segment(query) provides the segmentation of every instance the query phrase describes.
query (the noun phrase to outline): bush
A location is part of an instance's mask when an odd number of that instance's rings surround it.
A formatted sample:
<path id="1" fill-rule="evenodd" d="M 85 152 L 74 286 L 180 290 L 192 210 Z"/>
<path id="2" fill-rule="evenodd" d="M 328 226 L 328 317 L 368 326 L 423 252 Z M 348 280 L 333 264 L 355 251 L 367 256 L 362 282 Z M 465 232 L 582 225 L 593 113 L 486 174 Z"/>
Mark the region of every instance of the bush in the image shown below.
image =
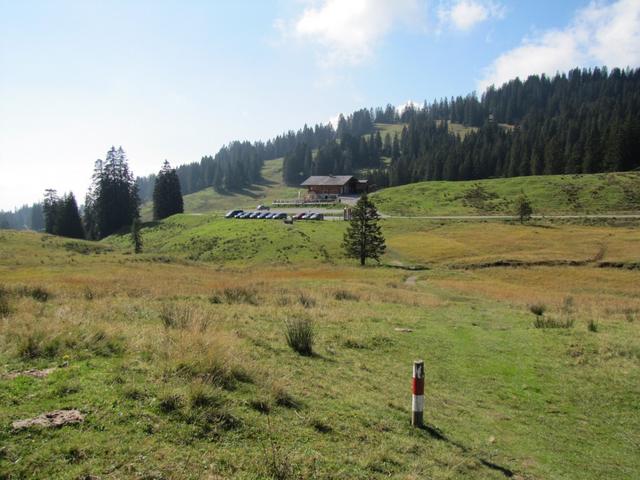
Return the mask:
<path id="1" fill-rule="evenodd" d="M 50 292 L 48 292 L 45 288 L 38 286 L 34 287 L 24 286 L 20 286 L 15 289 L 15 293 L 20 296 L 26 297 L 30 297 L 37 301 L 46 302 L 51 296 Z"/>
<path id="2" fill-rule="evenodd" d="M 358 301 L 360 297 L 353 293 L 346 290 L 337 290 L 334 294 L 334 298 L 339 301 L 347 300 L 350 301 Z"/>
<path id="3" fill-rule="evenodd" d="M 563 321 L 554 319 L 550 317 L 544 317 L 541 315 L 536 318 L 533 324 L 535 328 L 543 329 L 552 328 L 571 328 L 574 323 L 574 319 L 570 318 Z"/>
<path id="4" fill-rule="evenodd" d="M 304 318 L 298 318 L 285 321 L 285 334 L 288 345 L 295 351 L 301 355 L 306 356 L 311 356 L 313 352 L 314 337 L 315 337 L 313 322 L 311 320 Z"/>
<path id="5" fill-rule="evenodd" d="M 594 319 L 590 319 L 588 323 L 588 330 L 595 333 L 598 332 L 599 327 L 597 322 Z"/>

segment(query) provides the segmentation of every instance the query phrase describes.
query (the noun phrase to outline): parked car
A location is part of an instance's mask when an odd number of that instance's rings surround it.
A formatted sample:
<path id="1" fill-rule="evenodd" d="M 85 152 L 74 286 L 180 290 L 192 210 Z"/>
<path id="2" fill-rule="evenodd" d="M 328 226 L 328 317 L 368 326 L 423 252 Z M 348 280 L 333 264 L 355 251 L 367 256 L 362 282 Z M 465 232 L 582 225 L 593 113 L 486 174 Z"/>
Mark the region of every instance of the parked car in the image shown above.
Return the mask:
<path id="1" fill-rule="evenodd" d="M 260 211 L 266 210 L 270 210 L 270 207 L 265 205 L 261 205 L 263 204 L 257 206 L 257 210 Z"/>
<path id="2" fill-rule="evenodd" d="M 295 220 L 300 220 L 307 214 L 303 212 L 304 213 L 301 213 L 297 214 L 292 217 Z"/>
<path id="3" fill-rule="evenodd" d="M 258 218 L 258 216 L 262 213 L 258 212 L 252 212 L 250 216 L 249 215 L 249 219 L 254 219 Z"/>
<path id="4" fill-rule="evenodd" d="M 271 219 L 279 220 L 283 219 L 287 219 L 287 215 L 286 213 L 278 212 L 280 213 L 276 213 L 271 216 Z"/>
<path id="5" fill-rule="evenodd" d="M 244 216 L 247 212 L 241 211 L 235 215 L 234 218 L 239 219 L 239 218 L 243 218 Z"/>
<path id="6" fill-rule="evenodd" d="M 243 210 L 230 210 L 225 216 L 225 218 L 235 218 L 239 213 L 243 213 Z"/>
<path id="7" fill-rule="evenodd" d="M 251 214 L 251 212 L 244 212 L 240 214 L 239 215 L 237 218 L 244 219 L 248 219 Z"/>
<path id="8" fill-rule="evenodd" d="M 304 220 L 309 220 L 314 213 L 310 212 L 305 214 L 299 219 Z"/>
<path id="9" fill-rule="evenodd" d="M 320 213 L 316 213 L 314 214 L 313 214 L 307 219 L 312 220 L 324 220 L 324 214 Z"/>
<path id="10" fill-rule="evenodd" d="M 266 219 L 269 215 L 270 217 L 270 213 L 266 212 L 267 213 L 261 213 L 255 218 L 262 219 Z"/>

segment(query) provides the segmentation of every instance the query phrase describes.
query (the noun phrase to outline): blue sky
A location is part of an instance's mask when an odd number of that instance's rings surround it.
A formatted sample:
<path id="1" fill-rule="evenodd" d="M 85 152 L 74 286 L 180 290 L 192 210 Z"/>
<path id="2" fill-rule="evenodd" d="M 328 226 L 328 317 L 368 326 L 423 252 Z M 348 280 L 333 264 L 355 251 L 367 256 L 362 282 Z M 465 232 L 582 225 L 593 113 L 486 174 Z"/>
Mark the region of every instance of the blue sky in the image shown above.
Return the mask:
<path id="1" fill-rule="evenodd" d="M 102 158 L 111 145 L 123 145 L 137 176 L 157 171 L 165 158 L 175 165 L 199 160 L 202 155 L 215 153 L 223 144 L 236 139 L 265 139 L 286 130 L 320 122 L 362 107 L 418 101 L 482 91 L 487 85 L 534 73 L 552 73 L 578 66 L 640 66 L 640 0 L 589 1 L 429 0 L 379 0 L 91 1 L 0 0 L 0 210 L 40 199 L 44 188 L 55 187 L 61 192 L 73 190 L 82 202 L 95 158 Z"/>

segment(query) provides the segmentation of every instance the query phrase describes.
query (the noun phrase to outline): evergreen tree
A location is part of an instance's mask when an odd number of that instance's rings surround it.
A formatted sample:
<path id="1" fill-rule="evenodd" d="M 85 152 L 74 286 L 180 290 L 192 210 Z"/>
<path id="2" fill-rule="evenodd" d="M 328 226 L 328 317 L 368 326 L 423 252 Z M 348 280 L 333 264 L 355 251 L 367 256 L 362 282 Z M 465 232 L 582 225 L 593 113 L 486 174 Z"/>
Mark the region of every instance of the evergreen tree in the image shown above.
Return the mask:
<path id="1" fill-rule="evenodd" d="M 57 191 L 54 189 L 46 189 L 43 204 L 43 211 L 45 228 L 45 232 L 51 234 L 56 234 L 56 223 L 58 216 L 58 212 L 59 199 L 57 195 Z"/>
<path id="2" fill-rule="evenodd" d="M 174 168 L 173 170 L 166 159 L 162 168 L 156 177 L 153 195 L 153 216 L 154 220 L 158 220 L 166 218 L 172 215 L 184 212 L 183 201 L 179 178 Z"/>
<path id="3" fill-rule="evenodd" d="M 85 210 L 85 226 L 90 238 L 100 239 L 112 234 L 126 226 L 131 225 L 134 218 L 139 217 L 139 199 L 137 191 L 137 185 L 128 166 L 128 160 L 122 147 L 116 150 L 113 146 L 108 152 L 104 161 L 99 160 L 96 162 Z"/>
<path id="4" fill-rule="evenodd" d="M 529 199 L 523 191 L 516 201 L 516 207 L 517 215 L 522 225 L 525 221 L 529 221 L 533 212 L 533 209 Z"/>
<path id="5" fill-rule="evenodd" d="M 79 239 L 83 239 L 85 236 L 83 227 L 76 200 L 73 193 L 69 193 L 60 200 L 57 209 L 57 214 L 55 234 L 66 237 Z"/>
<path id="6" fill-rule="evenodd" d="M 366 259 L 371 258 L 379 262 L 380 258 L 384 253 L 386 248 L 384 238 L 382 234 L 381 228 L 378 223 L 379 216 L 375 206 L 369 199 L 367 195 L 363 194 L 358 201 L 352 211 L 352 215 L 351 220 L 343 239 L 343 246 L 348 257 L 356 258 L 360 260 L 360 265 L 365 265 Z"/>
<path id="7" fill-rule="evenodd" d="M 133 219 L 131 230 L 131 234 L 132 244 L 134 248 L 134 252 L 137 254 L 142 252 L 143 245 L 142 236 L 140 230 L 140 221 L 137 217 Z"/>

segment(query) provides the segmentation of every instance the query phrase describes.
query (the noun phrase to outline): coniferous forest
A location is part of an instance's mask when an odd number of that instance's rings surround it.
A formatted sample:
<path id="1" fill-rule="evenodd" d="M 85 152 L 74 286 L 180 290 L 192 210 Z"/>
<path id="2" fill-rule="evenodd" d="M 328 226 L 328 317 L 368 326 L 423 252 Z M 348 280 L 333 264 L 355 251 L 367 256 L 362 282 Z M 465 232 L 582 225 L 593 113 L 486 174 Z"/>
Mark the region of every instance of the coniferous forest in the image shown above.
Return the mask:
<path id="1" fill-rule="evenodd" d="M 534 175 L 627 171 L 640 168 L 640 69 L 577 69 L 550 77 L 535 74 L 525 80 L 515 79 L 499 87 L 491 87 L 479 97 L 475 94 L 425 103 L 420 107 L 410 105 L 401 111 L 390 105 L 383 108 L 358 110 L 347 116 L 340 115 L 335 129 L 331 124 L 320 124 L 285 133 L 265 142 L 233 142 L 223 147 L 213 156 L 204 156 L 200 161 L 179 166 L 175 170 L 183 196 L 211 186 L 219 191 L 236 191 L 261 181 L 263 161 L 283 157 L 283 182 L 296 186 L 310 175 L 351 174 L 365 176 L 378 187 L 393 186 L 427 180 L 466 180 Z M 84 204 L 84 227 L 87 238 L 101 238 L 127 225 L 138 215 L 139 201 L 151 200 L 158 177 L 154 174 L 133 180 L 123 151 L 111 148 L 104 162 L 97 162 L 91 189 Z M 0 228 L 21 228 L 44 229 L 43 204 L 39 203 L 9 212 L 0 212 Z M 380 134 L 374 124 L 402 124 L 401 134 Z M 453 134 L 449 127 L 451 123 L 465 126 L 465 136 Z"/>

